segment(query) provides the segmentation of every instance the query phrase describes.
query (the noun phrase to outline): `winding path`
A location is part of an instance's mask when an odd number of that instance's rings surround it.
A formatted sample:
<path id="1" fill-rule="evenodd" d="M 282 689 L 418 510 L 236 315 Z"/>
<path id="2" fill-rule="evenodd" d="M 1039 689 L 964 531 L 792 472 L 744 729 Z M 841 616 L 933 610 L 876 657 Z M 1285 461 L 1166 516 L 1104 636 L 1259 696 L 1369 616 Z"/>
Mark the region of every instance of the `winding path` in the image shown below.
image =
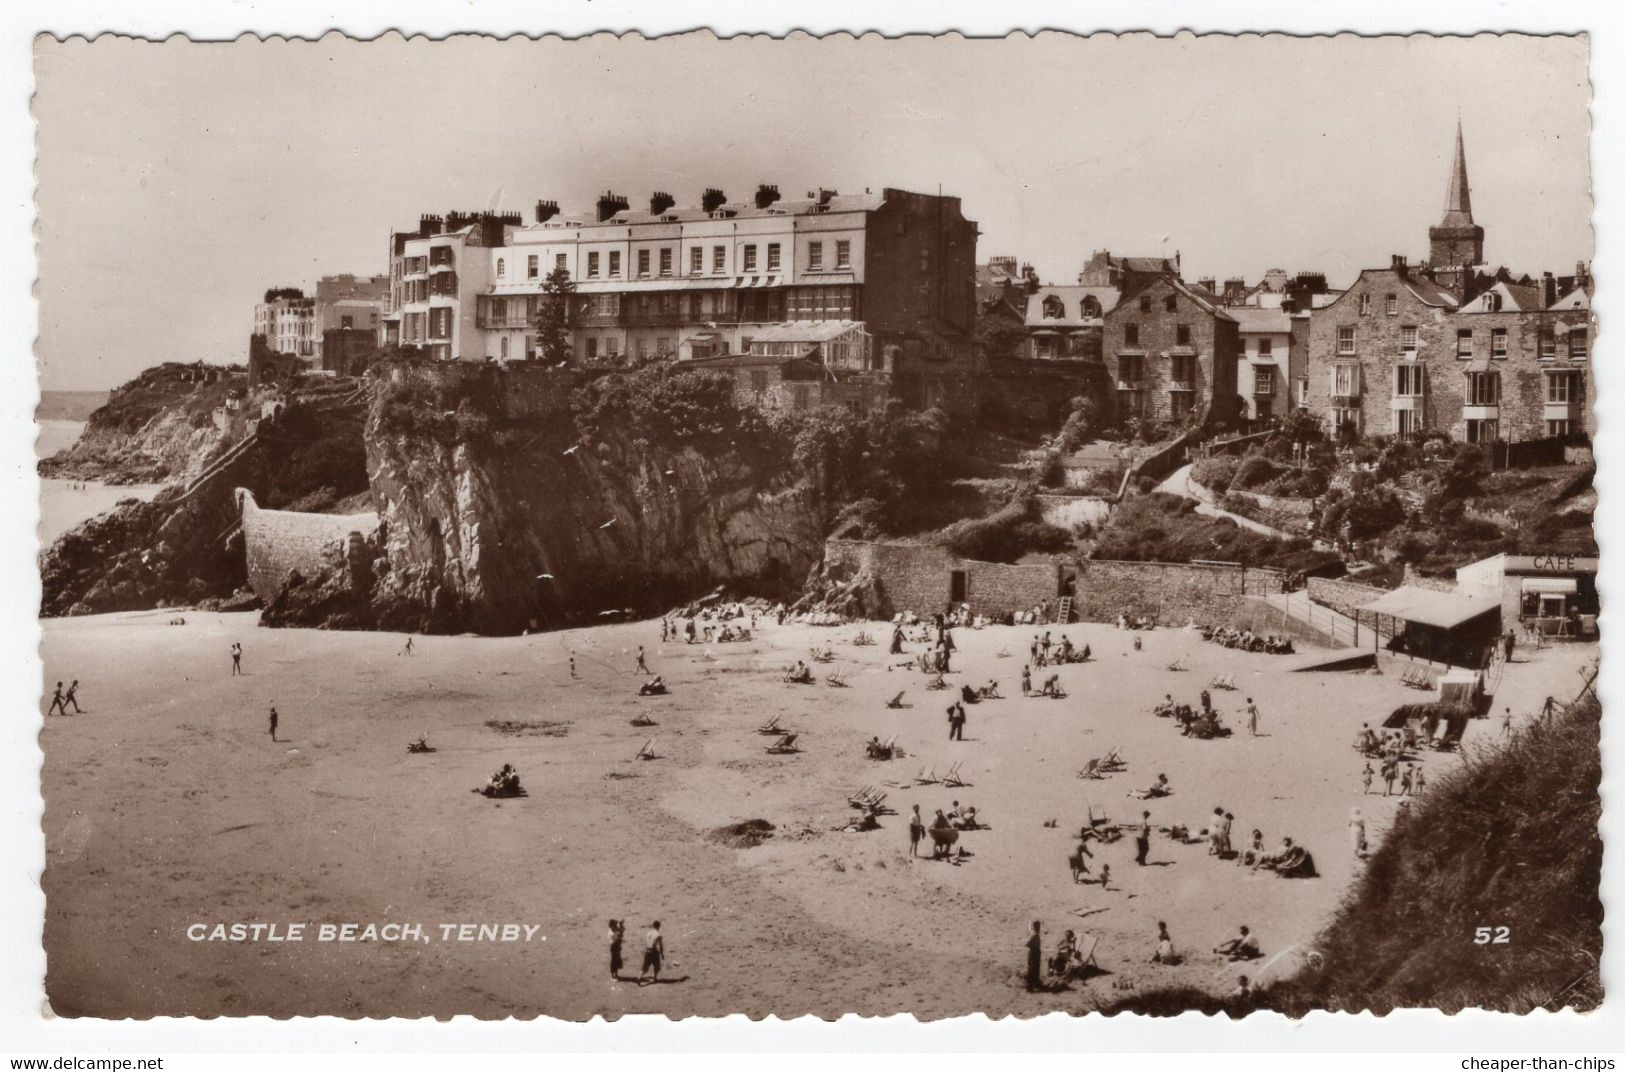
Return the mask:
<path id="1" fill-rule="evenodd" d="M 1187 464 L 1174 472 L 1157 487 L 1159 491 L 1194 500 L 1197 504 L 1196 511 L 1204 516 L 1228 518 L 1244 528 L 1259 534 L 1283 540 L 1297 539 L 1296 535 L 1275 528 L 1247 517 L 1224 510 L 1215 504 L 1216 496 L 1208 489 L 1190 479 L 1192 465 Z"/>

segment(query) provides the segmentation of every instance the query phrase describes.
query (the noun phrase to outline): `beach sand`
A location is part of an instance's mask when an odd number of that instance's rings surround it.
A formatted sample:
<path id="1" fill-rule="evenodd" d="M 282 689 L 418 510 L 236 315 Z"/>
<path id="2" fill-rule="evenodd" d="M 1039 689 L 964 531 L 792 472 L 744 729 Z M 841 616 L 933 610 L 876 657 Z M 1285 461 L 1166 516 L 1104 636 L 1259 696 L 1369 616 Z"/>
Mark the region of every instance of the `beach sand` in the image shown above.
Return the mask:
<path id="1" fill-rule="evenodd" d="M 519 1015 L 915 1013 L 923 1017 L 1086 1010 L 1155 985 L 1189 985 L 1226 993 L 1241 972 L 1257 978 L 1293 969 L 1355 875 L 1346 826 L 1351 806 L 1363 807 L 1373 842 L 1392 821 L 1396 800 L 1361 795 L 1354 731 L 1420 695 L 1382 674 L 1283 673 L 1284 657 L 1235 653 L 1174 629 L 1136 635 L 1097 624 L 1065 628 L 1096 660 L 1059 669 L 1067 700 L 1020 699 L 1019 673 L 1032 628 L 958 629 L 954 684 L 997 678 L 1007 699 L 970 706 L 965 742 L 948 742 L 944 709 L 954 693 L 926 691 L 921 673 L 888 668 L 887 626 L 869 624 L 876 646 L 853 646 L 859 627 L 763 626 L 749 644 L 660 644 L 658 621 L 516 638 L 420 637 L 406 656 L 403 635 L 256 629 L 256 616 L 162 611 L 44 621 L 46 681 L 79 676 L 85 713 L 44 722 L 48 996 L 58 1015 Z M 1128 823 L 1143 807 L 1125 794 L 1167 773 L 1175 795 L 1147 804 L 1155 823 L 1202 826 L 1216 805 L 1234 813 L 1237 845 L 1257 826 L 1272 849 L 1287 834 L 1312 850 L 1322 878 L 1290 881 L 1209 857 L 1205 847 L 1154 836 L 1148 868 L 1135 867 L 1131 839 L 1093 849 L 1111 868 L 1111 888 L 1071 882 L 1066 859 L 1089 808 Z M 222 922 L 422 922 L 431 938 L 423 943 L 197 943 L 186 938 L 188 924 Z M 1020 980 L 1031 920 L 1044 921 L 1046 952 L 1066 927 L 1097 936 L 1101 975 L 1058 993 L 1026 994 Z M 1520 651 L 1501 688 L 1521 716 L 1549 691 L 1569 698 L 1590 646 Z M 917 802 L 926 818 L 955 800 L 975 805 L 990 829 L 962 834 L 962 865 L 909 859 L 906 814 Z M 1235 737 L 1187 739 L 1149 711 L 1165 692 L 1190 703 L 1217 672 L 1233 672 L 1240 691 L 1213 693 Z M 669 956 L 662 986 L 608 978 L 606 920 L 628 919 L 627 963 L 635 974 L 647 922 L 662 920 Z M 532 923 L 541 929 L 529 944 L 440 942 L 439 923 Z M 852 814 L 845 797 L 863 785 L 882 785 L 896 810 L 872 833 L 834 832 Z M 1231 965 L 1206 952 L 1244 923 L 1254 928 L 1270 964 Z M 783 684 L 781 668 L 828 639 L 838 655 L 814 687 Z M 516 765 L 530 796 L 497 802 L 470 792 L 506 761 Z M 776 835 L 755 848 L 732 848 L 709 832 L 751 818 L 774 823 Z M 755 728 L 772 716 L 801 735 L 802 754 L 771 756 Z M 639 643 L 672 694 L 640 700 L 633 665 Z M 1186 963 L 1172 968 L 1150 964 L 1158 920 L 1166 921 Z M 959 761 L 969 786 L 911 786 L 915 772 Z M 1094 782 L 1074 772 L 1117 746 L 1128 770 Z M 886 764 L 865 759 L 864 741 L 895 736 L 909 756 Z M 1247 695 L 1260 704 L 1263 737 L 1248 738 L 1242 713 Z M 1427 755 L 1430 782 L 1462 763 L 1457 755 Z M 244 643 L 246 676 L 228 677 L 231 642 Z M 1472 724 L 1468 741 L 1499 736 L 1499 718 Z M 265 715 L 273 703 L 282 715 L 277 744 L 268 739 Z M 422 732 L 438 751 L 409 756 L 404 745 Z M 902 689 L 911 708 L 887 711 L 884 700 Z M 627 724 L 644 709 L 660 723 L 649 730 Z M 632 758 L 650 737 L 660 759 Z M 840 669 L 850 688 L 822 682 Z"/>
<path id="2" fill-rule="evenodd" d="M 57 538 L 86 521 L 111 509 L 120 502 L 132 498 L 149 502 L 162 485 L 148 484 L 117 486 L 91 481 L 74 481 L 52 478 L 41 478 L 40 517 L 37 532 L 41 549 L 49 547 Z M 82 421 L 47 419 L 37 422 L 36 456 L 43 459 L 68 448 L 77 440 L 85 425 Z"/>

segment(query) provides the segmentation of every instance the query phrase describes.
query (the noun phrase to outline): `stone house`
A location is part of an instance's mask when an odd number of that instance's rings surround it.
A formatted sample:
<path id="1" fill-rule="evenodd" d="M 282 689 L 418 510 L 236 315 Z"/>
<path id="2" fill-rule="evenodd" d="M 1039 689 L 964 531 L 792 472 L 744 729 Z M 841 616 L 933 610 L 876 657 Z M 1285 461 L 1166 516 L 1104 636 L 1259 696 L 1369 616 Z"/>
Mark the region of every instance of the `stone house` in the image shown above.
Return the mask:
<path id="1" fill-rule="evenodd" d="M 1241 350 L 1239 325 L 1230 313 L 1174 276 L 1155 276 L 1139 290 L 1128 294 L 1104 316 L 1103 356 L 1115 383 L 1113 413 L 1115 417 L 1181 422 L 1205 411 L 1206 420 L 1228 420 L 1237 416 L 1237 363 Z"/>

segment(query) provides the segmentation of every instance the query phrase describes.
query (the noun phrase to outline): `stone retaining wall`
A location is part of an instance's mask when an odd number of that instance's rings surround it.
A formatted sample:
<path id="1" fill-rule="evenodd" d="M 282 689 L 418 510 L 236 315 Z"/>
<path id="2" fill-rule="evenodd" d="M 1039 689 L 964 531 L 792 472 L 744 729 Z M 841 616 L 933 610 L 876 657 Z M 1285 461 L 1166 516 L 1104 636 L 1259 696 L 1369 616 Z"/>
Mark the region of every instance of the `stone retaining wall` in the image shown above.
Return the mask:
<path id="1" fill-rule="evenodd" d="M 1069 592 L 1074 596 L 1074 615 L 1081 621 L 1113 621 L 1120 614 L 1152 615 L 1165 624 L 1183 624 L 1188 617 L 1202 624 L 1227 624 L 1242 608 L 1247 597 L 1277 594 L 1283 590 L 1284 575 L 1278 571 L 1235 566 L 1089 560 L 1062 563 L 1002 564 L 955 558 L 942 546 L 829 539 L 825 549 L 827 564 L 843 566 L 875 578 L 885 599 L 884 614 L 909 611 L 924 615 L 942 610 L 950 601 L 957 571 L 964 574 L 964 598 L 976 612 L 992 616 L 1029 609 L 1048 600 L 1052 605 Z"/>
<path id="2" fill-rule="evenodd" d="M 337 515 L 259 509 L 251 492 L 239 488 L 236 493 L 240 507 L 249 587 L 263 599 L 269 599 L 281 588 L 290 570 L 296 569 L 307 578 L 316 574 L 327 551 L 347 538 L 351 532 L 369 535 L 378 528 L 379 520 L 375 513 Z"/>

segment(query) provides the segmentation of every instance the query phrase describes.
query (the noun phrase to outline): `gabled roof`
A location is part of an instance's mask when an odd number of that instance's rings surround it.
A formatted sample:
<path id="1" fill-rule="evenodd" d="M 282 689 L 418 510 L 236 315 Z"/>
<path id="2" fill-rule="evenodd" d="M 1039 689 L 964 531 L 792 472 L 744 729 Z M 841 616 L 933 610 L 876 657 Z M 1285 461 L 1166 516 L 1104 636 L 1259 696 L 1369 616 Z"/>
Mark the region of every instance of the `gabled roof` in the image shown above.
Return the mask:
<path id="1" fill-rule="evenodd" d="M 1561 295 L 1546 308 L 1554 310 L 1574 309 L 1587 310 L 1591 308 L 1591 285 L 1576 287 Z"/>
<path id="2" fill-rule="evenodd" d="M 1276 307 L 1237 306 L 1227 308 L 1226 312 L 1238 322 L 1241 333 L 1264 334 L 1289 334 L 1291 330 L 1291 317 Z"/>
<path id="3" fill-rule="evenodd" d="M 1102 316 L 1116 306 L 1120 295 L 1115 287 L 1101 286 L 1058 285 L 1040 287 L 1037 291 L 1027 296 L 1025 318 L 1027 326 L 1075 327 L 1098 326 L 1102 321 L 1100 317 L 1085 317 L 1082 312 L 1082 305 L 1086 297 L 1093 297 L 1099 303 Z M 1047 318 L 1042 314 L 1045 299 L 1054 297 L 1061 302 L 1063 314 L 1060 318 Z"/>

